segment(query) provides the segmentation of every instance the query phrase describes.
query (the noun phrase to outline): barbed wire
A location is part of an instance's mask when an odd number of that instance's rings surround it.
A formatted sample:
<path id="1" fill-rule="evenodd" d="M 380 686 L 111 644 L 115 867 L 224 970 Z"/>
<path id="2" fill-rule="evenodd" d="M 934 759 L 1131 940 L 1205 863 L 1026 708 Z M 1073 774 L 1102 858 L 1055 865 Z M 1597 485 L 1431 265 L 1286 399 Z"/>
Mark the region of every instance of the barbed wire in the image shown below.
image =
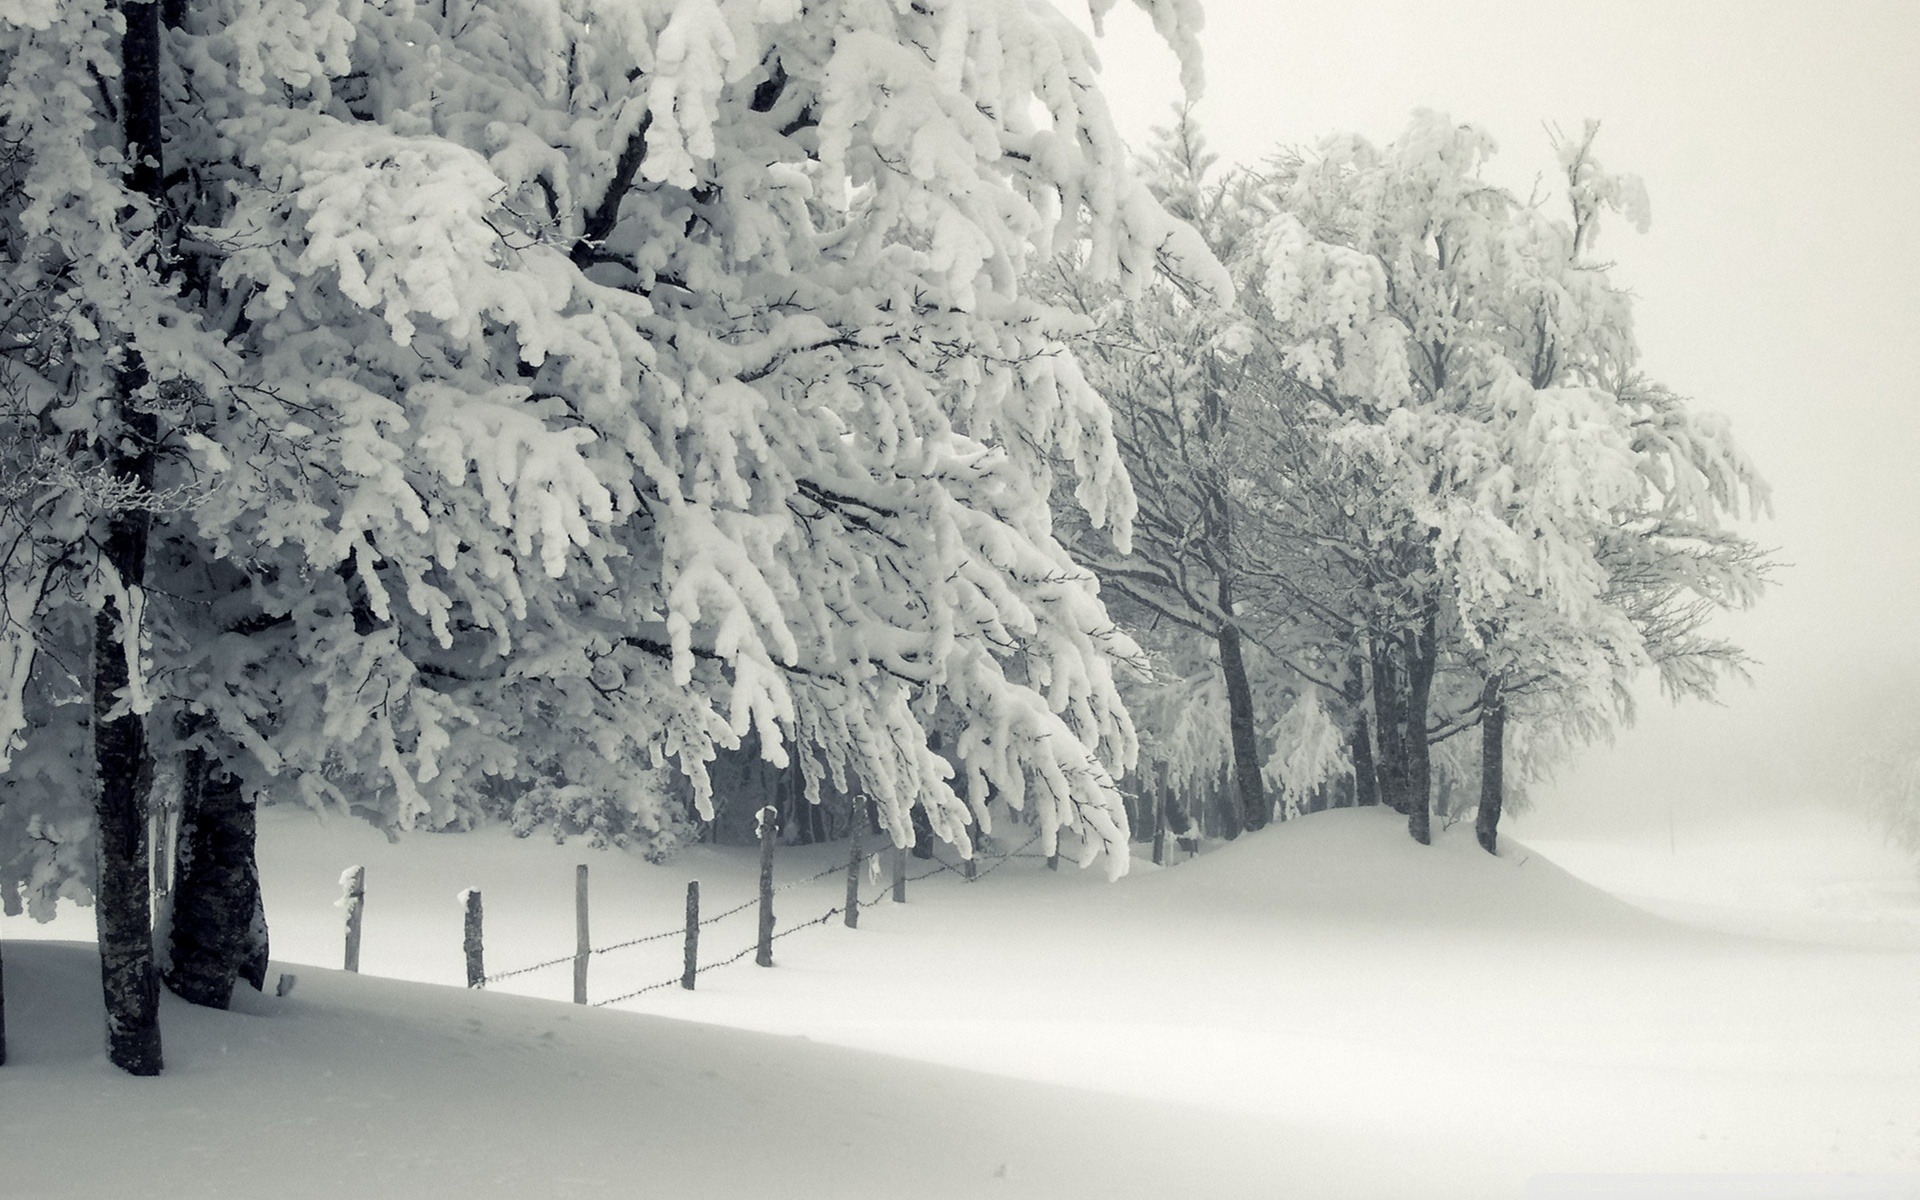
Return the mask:
<path id="1" fill-rule="evenodd" d="M 856 899 L 855 910 L 861 910 L 873 907 L 888 900 L 890 896 L 890 889 L 884 887 L 870 899 L 864 900 Z"/>
<path id="2" fill-rule="evenodd" d="M 573 962 L 577 956 L 571 955 L 484 976 L 483 985 L 490 985 L 499 981 L 568 963 Z"/>
<path id="3" fill-rule="evenodd" d="M 833 906 L 826 913 L 774 934 L 769 938 L 770 942 L 779 940 L 792 934 L 816 925 L 824 925 L 835 916 L 844 914 L 845 910 L 842 906 Z"/>
<path id="4" fill-rule="evenodd" d="M 604 1007 L 619 1003 L 653 991 L 684 983 L 685 976 L 684 971 L 670 978 L 609 999 L 594 1002 L 591 1007 Z M 712 970 L 731 965 L 757 950 L 758 940 L 729 957 L 698 967 L 695 972 L 696 976 Z"/>
<path id="5" fill-rule="evenodd" d="M 996 861 L 971 876 L 933 854 L 933 868 L 905 877 L 904 882 L 919 882 L 945 871 L 958 875 L 968 883 L 976 882 L 1015 857 L 1048 858 L 1023 852 L 1041 836 L 1037 832 L 1017 850 L 995 857 Z M 685 924 L 588 950 L 588 955 L 600 955 L 674 937 L 685 937 Z M 483 986 L 573 962 L 579 956 L 569 955 L 484 976 Z M 772 896 L 848 871 L 848 864 L 840 863 L 773 889 Z M 685 973 L 608 1000 L 594 1002 L 595 1007 L 606 1006 L 681 983 Z M 806 928 L 827 923 L 836 915 L 844 915 L 846 908 L 836 905 L 823 914 L 771 936 L 774 941 Z M 696 929 L 708 926 L 757 906 L 762 899 L 759 895 L 718 914 L 698 920 Z M 696 968 L 696 975 L 737 962 L 758 948 L 758 941 L 730 957 Z M 872 907 L 888 899 L 891 887 L 883 881 L 882 890 L 869 900 L 855 899 L 855 910 Z M 878 860 L 880 855 L 863 851 L 851 866 L 857 873 L 865 864 Z"/>
<path id="6" fill-rule="evenodd" d="M 1040 835 L 1037 831 L 1023 845 L 1012 852 L 999 856 L 997 861 L 981 870 L 968 882 L 976 882 L 996 870 L 1007 862 L 1017 857 L 1047 857 L 1043 855 L 1029 856 L 1023 853 L 1026 849 L 1039 839 Z"/>
<path id="7" fill-rule="evenodd" d="M 933 860 L 934 864 L 931 869 L 904 876 L 904 882 L 917 882 L 931 877 L 943 871 L 949 871 L 956 874 L 963 873 L 949 866 L 935 856 Z"/>
<path id="8" fill-rule="evenodd" d="M 610 999 L 593 1002 L 592 1007 L 604 1007 L 630 1000 L 653 991 L 662 989 L 683 983 L 683 975 L 677 975 L 669 979 L 649 985 Z"/>
<path id="9" fill-rule="evenodd" d="M 713 916 L 701 919 L 698 924 L 702 927 L 724 920 L 757 905 L 760 901 L 757 895 L 749 900 Z"/>
<path id="10" fill-rule="evenodd" d="M 685 936 L 685 924 L 677 927 L 659 932 L 645 935 L 605 946 L 590 949 L 589 955 L 598 955 L 676 936 Z"/>

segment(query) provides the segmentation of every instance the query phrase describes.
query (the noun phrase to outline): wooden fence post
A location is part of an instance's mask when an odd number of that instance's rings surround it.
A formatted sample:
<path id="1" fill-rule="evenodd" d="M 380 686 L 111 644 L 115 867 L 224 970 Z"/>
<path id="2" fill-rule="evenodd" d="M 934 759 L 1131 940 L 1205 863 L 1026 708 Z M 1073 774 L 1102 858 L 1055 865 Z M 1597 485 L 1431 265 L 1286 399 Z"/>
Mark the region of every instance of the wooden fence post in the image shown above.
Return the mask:
<path id="1" fill-rule="evenodd" d="M 482 925 L 482 903 L 481 892 L 477 889 L 466 889 L 459 894 L 464 910 L 463 948 L 466 962 L 467 986 L 474 989 L 483 988 L 485 984 Z"/>
<path id="2" fill-rule="evenodd" d="M 579 863 L 576 870 L 576 953 L 573 965 L 573 1003 L 587 1005 L 588 962 L 591 951 L 588 899 L 588 865 Z"/>
<path id="3" fill-rule="evenodd" d="M 685 990 L 694 990 L 697 971 L 699 927 L 699 882 L 689 881 L 686 895 L 684 961 L 681 985 Z"/>
<path id="4" fill-rule="evenodd" d="M 964 859 L 964 878 L 969 881 L 973 881 L 978 877 L 977 856 L 977 847 Z"/>
<path id="5" fill-rule="evenodd" d="M 773 967 L 771 944 L 775 920 L 773 910 L 773 866 L 779 815 L 774 807 L 768 806 L 758 810 L 758 819 L 761 849 L 759 928 L 756 964 L 762 967 Z"/>
<path id="6" fill-rule="evenodd" d="M 365 897 L 365 867 L 355 866 L 344 872 L 341 881 L 344 890 L 343 903 L 345 910 L 345 944 L 343 970 L 350 972 L 359 972 L 362 922 Z"/>
<path id="7" fill-rule="evenodd" d="M 846 891 L 844 923 L 847 928 L 857 928 L 859 908 L 858 893 L 859 872 L 862 860 L 862 822 L 865 816 L 861 799 L 857 796 L 851 800 L 851 817 L 849 825 L 849 839 L 850 843 L 846 882 Z"/>
<path id="8" fill-rule="evenodd" d="M 1047 856 L 1047 865 L 1049 870 L 1056 871 L 1059 869 L 1059 865 L 1060 857 L 1057 844 L 1057 830 L 1056 833 L 1056 847 L 1054 851 Z"/>
<path id="9" fill-rule="evenodd" d="M 892 898 L 895 903 L 904 903 L 906 899 L 906 851 L 904 847 L 896 846 L 893 851 L 892 860 L 893 875 Z"/>

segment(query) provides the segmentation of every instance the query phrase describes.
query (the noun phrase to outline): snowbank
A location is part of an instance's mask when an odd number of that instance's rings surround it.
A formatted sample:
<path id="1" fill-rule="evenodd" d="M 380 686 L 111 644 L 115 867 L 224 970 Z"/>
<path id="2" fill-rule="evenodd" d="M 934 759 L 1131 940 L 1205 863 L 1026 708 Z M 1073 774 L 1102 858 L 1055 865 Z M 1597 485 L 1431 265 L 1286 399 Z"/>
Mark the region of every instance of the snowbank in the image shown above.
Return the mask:
<path id="1" fill-rule="evenodd" d="M 596 946 L 677 924 L 686 879 L 698 876 L 710 913 L 753 894 L 754 851 L 700 848 L 665 864 L 491 832 L 387 842 L 361 825 L 268 813 L 262 859 L 278 969 L 299 971 L 299 990 L 233 1015 L 165 1007 L 169 1073 L 157 1082 L 118 1077 L 99 1055 L 96 960 L 77 946 L 8 943 L 9 1034 L 19 1065 L 0 1068 L 0 1157 L 7 1196 L 107 1195 L 158 1162 L 170 1182 L 148 1194 L 526 1197 L 554 1195 L 1251 1196 L 1441 1200 L 1519 1196 L 1535 1173 L 1913 1171 L 1920 1167 L 1920 940 L 1881 948 L 1761 939 L 1696 928 L 1628 906 L 1516 840 L 1495 860 L 1457 827 L 1421 849 L 1390 812 L 1322 813 L 1109 885 L 1097 874 L 1016 858 L 974 884 L 944 871 L 865 911 L 859 930 L 817 925 L 776 943 L 776 970 L 740 963 L 605 1011 L 551 1002 L 571 991 L 566 967 L 518 977 L 485 994 L 461 989 L 457 890 L 484 889 L 490 970 L 569 953 L 573 863 L 590 863 Z M 365 969 L 455 986 L 429 987 L 296 965 L 339 962 L 338 871 L 350 862 L 368 865 Z M 677 973 L 680 946 L 674 938 L 593 958 L 592 998 Z M 775 904 L 785 930 L 838 904 L 844 880 L 833 873 L 782 892 Z M 784 884 L 835 865 L 845 845 L 783 849 L 776 874 Z M 709 961 L 752 942 L 751 910 L 702 935 Z M 81 909 L 45 929 L 8 919 L 4 934 L 87 936 L 91 914 Z"/>
<path id="2" fill-rule="evenodd" d="M 1224 1195 L 1275 1195 L 1284 1173 L 1255 1152 L 1255 1128 L 1172 1108 L 685 1022 L 307 969 L 289 999 L 252 997 L 231 1014 L 163 1003 L 168 1069 L 159 1079 L 133 1080 L 107 1065 L 99 1044 L 98 958 L 87 945 L 42 941 L 6 946 L 10 1061 L 0 1072 L 0 1192 L 43 1200 L 137 1196 L 527 1200 L 542 1197 L 827 1197 L 874 1191 L 917 1197 L 1178 1194 L 1192 1167 L 1132 1150 L 1166 1140 L 1194 1146 L 1224 1134 L 1242 1139 Z"/>

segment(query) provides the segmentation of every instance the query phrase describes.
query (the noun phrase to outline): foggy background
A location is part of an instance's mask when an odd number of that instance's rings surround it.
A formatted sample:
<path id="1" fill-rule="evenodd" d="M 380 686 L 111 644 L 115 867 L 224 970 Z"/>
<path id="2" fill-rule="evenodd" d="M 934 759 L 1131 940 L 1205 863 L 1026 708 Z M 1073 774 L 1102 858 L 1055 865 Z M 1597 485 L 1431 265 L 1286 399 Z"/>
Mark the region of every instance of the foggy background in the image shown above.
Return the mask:
<path id="1" fill-rule="evenodd" d="M 1904 3 L 1447 3 L 1335 0 L 1205 0 L 1207 93 L 1196 111 L 1222 161 L 1256 161 L 1281 144 L 1308 146 L 1331 132 L 1354 130 L 1380 142 L 1396 136 L 1417 106 L 1485 127 L 1499 142 L 1493 178 L 1526 196 L 1537 178 L 1551 196 L 1556 168 L 1544 123 L 1575 132 L 1588 116 L 1603 121 L 1596 154 L 1607 168 L 1642 175 L 1652 200 L 1653 229 L 1642 236 L 1620 219 L 1602 227 L 1600 249 L 1636 294 L 1636 326 L 1648 373 L 1733 421 L 1735 435 L 1773 488 L 1774 514 L 1748 526 L 1785 564 L 1762 604 L 1719 625 L 1758 660 L 1752 686 L 1729 683 L 1719 705 L 1673 705 L 1645 686 L 1637 725 L 1585 753 L 1538 796 L 1527 833 L 1665 827 L 1675 817 L 1694 823 L 1831 797 L 1846 787 L 1849 753 L 1875 724 L 1898 718 L 1920 670 L 1920 628 L 1913 619 L 1920 569 L 1920 123 L 1920 6 Z M 1139 147 L 1180 96 L 1174 59 L 1139 12 L 1120 6 L 1098 44 L 1106 93 L 1123 132 Z"/>

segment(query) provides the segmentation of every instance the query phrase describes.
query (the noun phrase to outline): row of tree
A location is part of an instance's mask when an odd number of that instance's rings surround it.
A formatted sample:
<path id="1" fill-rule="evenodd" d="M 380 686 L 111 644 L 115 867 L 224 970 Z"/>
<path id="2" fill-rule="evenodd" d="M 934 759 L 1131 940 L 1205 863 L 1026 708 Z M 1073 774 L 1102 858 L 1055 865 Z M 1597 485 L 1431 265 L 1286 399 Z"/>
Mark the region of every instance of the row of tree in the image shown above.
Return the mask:
<path id="1" fill-rule="evenodd" d="M 1134 503 L 1104 403 L 1060 350 L 1061 316 L 1024 286 L 1032 262 L 1080 245 L 1098 278 L 1144 281 L 1169 253 L 1207 272 L 1205 247 L 1143 190 L 1106 116 L 1088 39 L 1041 8 L 975 0 L 899 5 L 824 0 L 0 0 L 0 893 L 9 912 L 91 895 L 99 917 L 111 1060 L 137 1074 L 161 1069 L 145 819 L 157 789 L 180 796 L 183 830 L 165 981 L 190 999 L 218 1006 L 265 962 L 251 814 L 257 801 L 286 800 L 356 813 L 387 829 L 460 827 L 493 813 L 669 847 L 711 806 L 710 762 L 747 741 L 811 790 L 861 788 L 896 841 L 935 835 L 966 847 L 995 799 L 1123 869 L 1127 818 L 1114 778 L 1133 764 L 1137 740 L 1113 673 L 1134 651 L 1053 531 L 1054 474 L 1065 463 L 1083 519 L 1125 541 Z M 1193 0 L 1138 0 L 1196 69 Z"/>
<path id="2" fill-rule="evenodd" d="M 1143 297 L 1132 297 L 1072 262 L 1054 269 L 1054 295 L 1090 320 L 1076 347 L 1094 385 L 1108 400 L 1138 503 L 1130 545 L 1060 507 L 1075 557 L 1096 569 L 1115 617 L 1147 653 L 1124 688 L 1156 775 L 1172 793 L 1201 797 L 1227 772 L 1245 829 L 1337 797 L 1405 812 L 1413 838 L 1426 842 L 1435 795 L 1475 792 L 1479 840 L 1493 852 L 1506 794 L 1630 714 L 1630 681 L 1652 668 L 1671 696 L 1707 696 L 1744 656 L 1706 628 L 1712 613 L 1753 603 L 1768 576 L 1769 558 L 1731 525 L 1766 504 L 1765 487 L 1725 426 L 1643 374 L 1631 330 L 1631 300 L 1594 252 L 1601 218 L 1613 213 L 1645 227 L 1646 199 L 1638 180 L 1604 172 L 1593 155 L 1596 126 L 1554 142 L 1563 176 L 1552 197 L 1520 198 L 1484 177 L 1494 144 L 1482 131 L 1425 111 L 1386 146 L 1349 136 L 1218 174 L 1189 112 L 1182 112 L 1145 167 L 1157 196 L 1202 233 L 1237 285 L 1230 305 L 1167 262 Z"/>
<path id="3" fill-rule="evenodd" d="M 773 790 L 789 812 L 861 792 L 896 842 L 960 847 L 1013 813 L 1124 870 L 1132 790 L 1232 795 L 1235 823 L 1252 829 L 1327 792 L 1400 808 L 1423 841 L 1432 806 L 1474 775 L 1489 850 L 1507 784 L 1620 718 L 1627 680 L 1652 665 L 1675 692 L 1707 692 L 1740 655 L 1702 630 L 1712 610 L 1751 602 L 1767 563 L 1726 524 L 1765 494 L 1721 427 L 1638 373 L 1626 299 L 1591 250 L 1599 216 L 1643 208 L 1633 185 L 1596 167 L 1589 134 L 1564 146 L 1567 216 L 1485 182 L 1486 137 L 1429 114 L 1385 148 L 1352 138 L 1215 178 L 1189 119 L 1139 169 L 1110 128 L 1084 37 L 1027 5 L 774 0 L 304 0 L 302 20 L 267 0 L 0 0 L 0 900 L 46 917 L 61 896 L 97 904 L 112 1060 L 139 1074 L 161 1069 L 156 980 L 212 1006 L 265 972 L 266 927 L 253 851 L 255 806 L 278 800 L 355 813 L 391 831 L 503 819 L 668 851 L 715 817 L 715 774 Z M 156 971 L 145 837 L 157 796 L 181 809 L 179 868 Z M 1195 68 L 1192 0 L 1140 0 Z"/>

